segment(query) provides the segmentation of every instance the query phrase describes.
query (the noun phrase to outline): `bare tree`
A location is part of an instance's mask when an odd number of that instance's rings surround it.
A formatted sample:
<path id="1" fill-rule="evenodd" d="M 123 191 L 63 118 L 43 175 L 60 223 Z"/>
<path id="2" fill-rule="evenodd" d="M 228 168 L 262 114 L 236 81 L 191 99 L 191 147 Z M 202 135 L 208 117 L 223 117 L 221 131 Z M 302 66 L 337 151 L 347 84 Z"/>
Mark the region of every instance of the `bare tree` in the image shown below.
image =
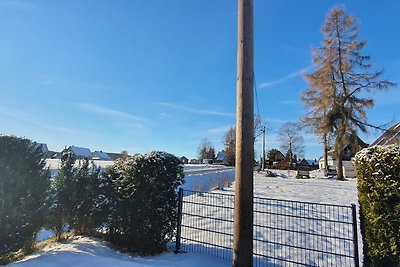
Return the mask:
<path id="1" fill-rule="evenodd" d="M 235 165 L 236 142 L 236 127 L 230 127 L 224 135 L 222 141 L 224 145 L 225 152 L 225 156 L 227 160 L 230 165 Z M 256 141 L 262 134 L 262 133 L 264 126 L 268 132 L 271 128 L 268 124 L 263 118 L 263 117 L 259 115 L 255 115 L 254 118 L 254 141 Z"/>
<path id="2" fill-rule="evenodd" d="M 225 150 L 225 157 L 229 165 L 234 166 L 235 164 L 236 141 L 236 128 L 234 127 L 230 127 L 223 137 L 223 141 Z"/>
<path id="3" fill-rule="evenodd" d="M 334 81 L 331 76 L 332 68 L 328 61 L 324 62 L 319 50 L 315 49 L 313 52 L 313 62 L 317 69 L 313 72 L 309 74 L 305 74 L 304 77 L 310 86 L 303 92 L 301 98 L 303 103 L 310 111 L 301 118 L 302 123 L 309 129 L 309 131 L 314 133 L 322 140 L 324 153 L 324 172 L 326 177 L 328 170 L 328 163 L 329 138 L 332 134 L 333 126 L 329 120 L 327 114 L 332 108 L 332 99 L 334 99 L 336 91 Z"/>
<path id="4" fill-rule="evenodd" d="M 300 127 L 298 123 L 290 122 L 286 122 L 286 123 L 282 125 L 279 131 L 279 138 L 281 145 L 281 150 L 283 151 L 287 151 L 289 156 L 289 161 L 291 167 L 294 155 L 300 156 L 304 156 L 304 138 L 299 134 Z"/>
<path id="5" fill-rule="evenodd" d="M 374 105 L 373 97 L 368 97 L 366 93 L 376 89 L 380 90 L 392 87 L 394 83 L 380 79 L 384 71 L 371 72 L 372 65 L 370 61 L 370 56 L 364 55 L 360 52 L 366 46 L 366 41 L 357 42 L 358 26 L 353 17 L 344 13 L 344 9 L 335 7 L 329 12 L 322 30 L 324 37 L 322 46 L 313 50 L 313 59 L 317 71 L 305 76 L 312 90 L 305 94 L 302 102 L 313 109 L 306 120 L 319 136 L 332 132 L 335 138 L 335 156 L 337 160 L 337 179 L 343 179 L 342 163 L 343 159 L 342 153 L 345 146 L 349 141 L 349 137 L 357 134 L 357 130 L 366 131 L 368 126 L 366 110 Z"/>
<path id="6" fill-rule="evenodd" d="M 204 159 L 214 159 L 215 157 L 215 150 L 213 145 L 207 138 L 203 138 L 205 139 L 202 139 L 200 144 L 198 148 L 198 157 L 201 163 L 203 160 Z"/>

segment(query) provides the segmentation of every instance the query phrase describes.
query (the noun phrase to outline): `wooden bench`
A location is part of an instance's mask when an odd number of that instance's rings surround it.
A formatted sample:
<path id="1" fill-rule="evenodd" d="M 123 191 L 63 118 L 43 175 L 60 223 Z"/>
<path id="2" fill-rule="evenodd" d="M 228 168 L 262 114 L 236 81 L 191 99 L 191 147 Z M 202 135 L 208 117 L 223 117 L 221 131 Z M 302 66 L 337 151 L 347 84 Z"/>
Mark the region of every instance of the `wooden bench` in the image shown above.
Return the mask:
<path id="1" fill-rule="evenodd" d="M 337 174 L 336 169 L 329 169 L 328 167 L 327 174 L 328 177 L 336 176 Z"/>
<path id="2" fill-rule="evenodd" d="M 299 179 L 304 178 L 308 178 L 306 179 L 310 178 L 310 174 L 308 170 L 297 170 L 297 173 L 296 178 Z"/>

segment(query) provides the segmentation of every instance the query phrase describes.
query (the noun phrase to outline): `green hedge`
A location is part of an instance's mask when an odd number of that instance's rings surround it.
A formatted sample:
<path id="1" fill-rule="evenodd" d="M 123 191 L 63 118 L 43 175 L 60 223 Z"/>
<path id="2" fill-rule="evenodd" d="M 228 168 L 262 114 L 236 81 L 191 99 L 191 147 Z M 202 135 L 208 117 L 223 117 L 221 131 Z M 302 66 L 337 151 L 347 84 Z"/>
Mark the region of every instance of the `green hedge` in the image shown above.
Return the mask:
<path id="1" fill-rule="evenodd" d="M 45 166 L 44 156 L 39 145 L 27 139 L 8 136 L 0 135 L 0 266 L 2 261 L 2 257 L 9 253 L 23 249 L 26 251 L 32 250 L 36 235 L 44 224 L 44 219 L 47 213 L 46 200 L 49 188 L 49 173 Z"/>
<path id="2" fill-rule="evenodd" d="M 358 194 L 361 210 L 361 217 L 364 248 L 364 262 L 365 266 L 400 266 L 400 148 L 397 146 L 390 146 L 384 147 L 376 146 L 360 151 L 356 156 L 356 162 L 358 182 Z"/>
<path id="3" fill-rule="evenodd" d="M 173 155 L 163 152 L 152 152 L 145 155 L 137 155 L 123 159 L 119 159 L 111 166 L 106 169 L 104 175 L 109 181 L 107 186 L 110 190 L 105 194 L 109 202 L 109 220 L 107 223 L 109 230 L 109 237 L 111 242 L 129 250 L 143 254 L 155 254 L 166 250 L 167 243 L 173 236 L 174 231 L 176 227 L 177 187 L 183 183 L 184 174 L 180 159 Z"/>

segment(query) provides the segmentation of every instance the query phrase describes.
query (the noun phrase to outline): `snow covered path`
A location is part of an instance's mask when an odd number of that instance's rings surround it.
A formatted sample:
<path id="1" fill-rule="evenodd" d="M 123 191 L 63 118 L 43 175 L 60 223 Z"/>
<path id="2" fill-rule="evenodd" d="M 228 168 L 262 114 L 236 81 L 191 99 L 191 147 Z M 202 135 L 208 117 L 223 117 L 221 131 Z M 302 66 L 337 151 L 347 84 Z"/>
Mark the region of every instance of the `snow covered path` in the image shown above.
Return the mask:
<path id="1" fill-rule="evenodd" d="M 94 266 L 99 267 L 150 267 L 154 266 L 163 267 L 201 267 L 205 266 L 210 267 L 217 267 L 230 266 L 230 262 L 226 260 L 199 254 L 189 253 L 174 254 L 170 252 L 157 256 L 142 257 L 138 256 L 132 256 L 114 251 L 106 246 L 106 242 L 85 237 L 71 237 L 71 239 L 64 243 L 55 244 L 54 246 L 43 249 L 43 250 L 28 257 L 23 261 L 7 265 L 11 267 L 51 267 L 55 266 L 60 267 L 68 267 L 73 266 L 86 267 L 90 267 Z"/>

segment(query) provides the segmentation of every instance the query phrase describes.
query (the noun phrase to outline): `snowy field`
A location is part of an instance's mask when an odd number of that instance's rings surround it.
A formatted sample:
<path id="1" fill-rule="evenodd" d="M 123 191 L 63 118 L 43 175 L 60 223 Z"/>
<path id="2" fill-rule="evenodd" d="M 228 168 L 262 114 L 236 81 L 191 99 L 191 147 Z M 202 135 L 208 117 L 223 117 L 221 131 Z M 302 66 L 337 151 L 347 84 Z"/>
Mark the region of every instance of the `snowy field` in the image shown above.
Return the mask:
<path id="1" fill-rule="evenodd" d="M 301 263 L 308 266 L 353 266 L 352 219 L 350 204 L 357 204 L 356 180 L 339 181 L 328 178 L 296 179 L 296 171 L 274 171 L 278 177 L 266 177 L 265 173 L 259 173 L 255 175 L 254 184 L 254 193 L 256 197 L 254 205 L 255 212 L 254 223 L 254 252 L 263 255 L 268 255 L 268 259 L 261 257 L 256 258 L 255 266 L 297 266 Z M 183 209 L 182 236 L 182 251 L 200 252 L 228 259 L 231 257 L 233 219 L 234 193 L 234 186 L 223 190 L 217 190 L 210 194 L 198 194 L 190 192 L 185 192 Z M 342 205 L 346 207 L 319 205 L 314 203 Z M 281 200 L 294 200 L 308 203 L 286 202 Z M 314 172 L 314 176 L 321 176 Z"/>
<path id="2" fill-rule="evenodd" d="M 223 165 L 211 164 L 185 164 L 184 166 L 183 164 L 184 170 L 184 172 L 188 174 L 204 172 L 216 170 L 225 170 L 223 169 L 229 170 L 233 168 Z M 53 177 L 57 174 L 58 170 L 61 166 L 61 160 L 59 159 L 46 159 L 46 168 L 49 168 L 51 176 Z M 90 161 L 90 163 L 94 163 L 95 166 L 100 167 L 102 171 L 103 170 L 114 163 L 114 161 L 98 160 L 92 160 L 94 161 Z M 75 167 L 77 167 L 81 165 L 83 160 L 76 160 L 75 163 Z"/>
<path id="3" fill-rule="evenodd" d="M 108 248 L 104 242 L 91 239 L 76 237 L 63 244 L 59 244 L 41 251 L 32 255 L 22 262 L 16 263 L 9 266 L 30 266 L 34 267 L 43 266 L 133 266 L 206 266 L 211 267 L 216 266 L 232 266 L 230 261 L 207 255 L 192 253 L 183 253 L 175 255 L 171 252 L 151 257 L 141 257 L 118 253 Z M 259 197 L 301 201 L 344 205 L 357 204 L 357 197 L 356 180 L 352 179 L 344 181 L 338 181 L 334 179 L 325 178 L 295 179 L 296 171 L 279 171 L 273 170 L 279 177 L 266 177 L 264 173 L 255 174 L 254 185 L 255 196 Z M 234 180 L 234 170 L 226 170 L 203 174 L 189 175 L 185 178 L 186 182 L 183 188 L 189 190 L 199 190 L 206 191 L 220 183 Z M 230 195 L 234 194 L 234 184 L 229 188 L 222 190 L 211 191 Z M 304 240 L 304 247 L 313 246 L 312 240 Z M 216 208 L 213 212 L 208 210 L 209 215 L 221 216 Z M 259 239 L 266 238 L 261 231 L 255 233 Z M 289 254 L 295 259 L 296 255 L 292 249 Z M 206 225 L 206 221 L 199 220 L 199 224 Z M 321 177 L 317 172 L 313 177 Z M 226 239 L 220 242 L 232 242 Z M 195 194 L 186 197 L 197 197 Z M 294 227 L 301 227 L 301 225 L 294 225 Z M 228 232 L 233 229 L 224 229 Z M 275 255 L 281 256 L 278 251 Z M 202 233 L 196 231 L 198 235 Z"/>

